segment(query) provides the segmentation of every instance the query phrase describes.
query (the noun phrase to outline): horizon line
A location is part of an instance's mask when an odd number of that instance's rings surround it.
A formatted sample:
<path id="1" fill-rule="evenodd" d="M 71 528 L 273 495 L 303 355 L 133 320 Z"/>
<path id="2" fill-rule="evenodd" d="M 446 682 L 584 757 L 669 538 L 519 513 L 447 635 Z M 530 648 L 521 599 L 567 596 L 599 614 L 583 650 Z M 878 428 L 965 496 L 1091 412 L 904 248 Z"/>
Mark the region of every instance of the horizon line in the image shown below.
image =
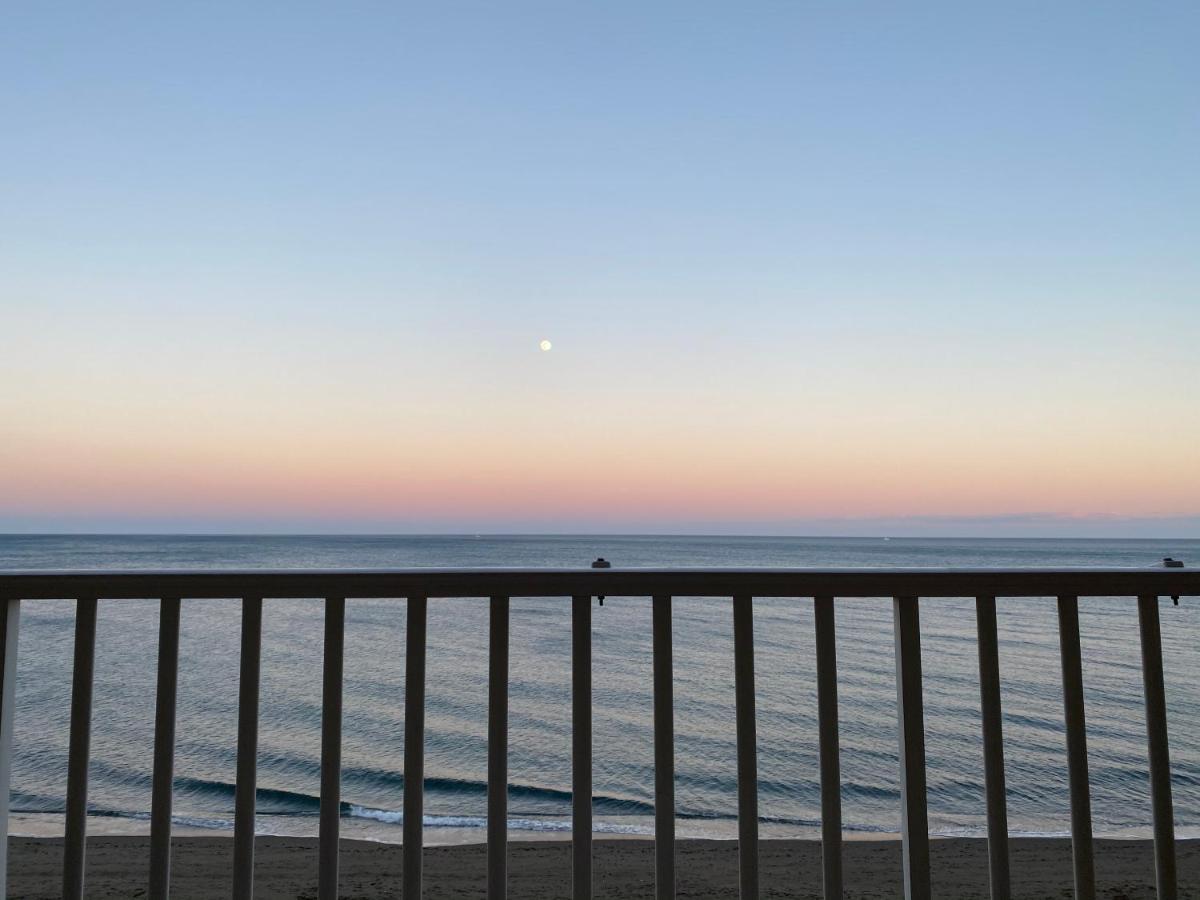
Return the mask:
<path id="1" fill-rule="evenodd" d="M 864 534 L 693 532 L 648 531 L 644 532 L 596 531 L 502 531 L 484 532 L 462 531 L 219 531 L 146 531 L 142 530 L 80 531 L 12 531 L 0 529 L 0 537 L 118 537 L 181 538 L 204 537 L 295 538 L 379 537 L 440 538 L 452 537 L 467 538 L 674 538 L 769 539 L 887 541 L 967 540 L 972 541 L 1028 540 L 1049 541 L 1075 540 L 1092 541 L 1114 540 L 1148 542 L 1168 540 L 1200 541 L 1200 535 L 1185 537 L 1166 535 L 1114 536 L 1079 535 L 1025 535 L 1017 534 L 971 535 L 938 534 L 918 535 L 890 534 Z"/>

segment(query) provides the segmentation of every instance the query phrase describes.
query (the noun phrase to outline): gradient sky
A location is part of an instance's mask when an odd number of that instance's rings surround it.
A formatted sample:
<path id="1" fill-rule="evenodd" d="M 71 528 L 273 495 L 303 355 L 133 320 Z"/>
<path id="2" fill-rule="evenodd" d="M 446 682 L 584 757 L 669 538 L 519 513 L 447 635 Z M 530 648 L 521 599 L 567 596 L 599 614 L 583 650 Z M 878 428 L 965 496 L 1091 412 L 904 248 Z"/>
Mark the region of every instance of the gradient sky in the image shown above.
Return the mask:
<path id="1" fill-rule="evenodd" d="M 735 531 L 845 533 L 1200 535 L 1200 7 L 1197 3 L 773 4 L 20 3 L 6 7 L 0 54 L 0 530 Z"/>

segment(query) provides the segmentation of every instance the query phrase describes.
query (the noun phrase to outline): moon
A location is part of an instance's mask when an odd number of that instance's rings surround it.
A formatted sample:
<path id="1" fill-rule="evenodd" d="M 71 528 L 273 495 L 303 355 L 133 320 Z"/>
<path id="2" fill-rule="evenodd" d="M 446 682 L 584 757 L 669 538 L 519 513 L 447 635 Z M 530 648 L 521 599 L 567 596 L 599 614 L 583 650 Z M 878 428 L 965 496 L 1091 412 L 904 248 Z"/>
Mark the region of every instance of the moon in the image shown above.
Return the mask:
<path id="1" fill-rule="evenodd" d="M 541 351 L 546 352 L 550 351 L 552 348 L 552 342 L 546 339 L 542 339 L 539 344 Z"/>

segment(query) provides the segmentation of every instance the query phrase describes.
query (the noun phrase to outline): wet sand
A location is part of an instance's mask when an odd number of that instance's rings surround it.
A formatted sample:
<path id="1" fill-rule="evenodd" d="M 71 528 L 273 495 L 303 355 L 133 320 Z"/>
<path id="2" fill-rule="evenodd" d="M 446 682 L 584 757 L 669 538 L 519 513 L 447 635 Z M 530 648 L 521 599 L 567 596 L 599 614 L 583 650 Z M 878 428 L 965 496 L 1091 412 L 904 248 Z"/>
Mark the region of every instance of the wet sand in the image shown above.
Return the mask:
<path id="1" fill-rule="evenodd" d="M 262 837 L 257 842 L 255 896 L 261 900 L 316 898 L 317 856 L 314 838 Z M 87 891 L 88 898 L 145 898 L 148 838 L 96 836 L 88 840 Z M 229 896 L 232 847 L 229 837 L 180 837 L 173 844 L 172 900 L 204 900 Z M 1059 838 L 1025 838 L 1012 840 L 1013 897 L 1061 900 L 1073 896 L 1070 842 Z M 677 849 L 677 896 L 697 900 L 737 897 L 737 844 L 731 841 L 681 840 Z M 774 840 L 761 843 L 761 896 L 821 900 L 820 847 L 817 841 Z M 563 842 L 514 842 L 509 849 L 509 890 L 513 898 L 570 898 L 570 844 Z M 342 841 L 340 895 L 348 900 L 400 897 L 403 849 L 397 845 L 357 841 Z M 594 875 L 597 898 L 647 898 L 653 896 L 653 843 L 647 840 L 597 840 Z M 1154 896 L 1153 845 L 1148 841 L 1104 840 L 1096 843 L 1098 896 L 1110 900 L 1151 900 Z M 977 839 L 943 839 L 932 842 L 933 894 L 942 900 L 987 900 L 987 842 Z M 850 841 L 845 844 L 846 897 L 855 900 L 902 898 L 900 848 L 896 841 Z M 475 844 L 427 848 L 423 859 L 425 898 L 485 898 L 486 847 Z M 9 898 L 48 900 L 61 896 L 61 838 L 10 838 Z M 1200 840 L 1178 842 L 1180 899 L 1200 900 Z"/>

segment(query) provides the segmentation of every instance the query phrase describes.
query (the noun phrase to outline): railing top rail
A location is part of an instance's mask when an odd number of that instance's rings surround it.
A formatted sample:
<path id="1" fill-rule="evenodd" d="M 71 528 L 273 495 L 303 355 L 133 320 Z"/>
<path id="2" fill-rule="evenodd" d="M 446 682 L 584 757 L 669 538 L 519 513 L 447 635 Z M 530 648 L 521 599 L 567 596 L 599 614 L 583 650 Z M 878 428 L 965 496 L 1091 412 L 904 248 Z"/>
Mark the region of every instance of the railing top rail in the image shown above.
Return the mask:
<path id="1" fill-rule="evenodd" d="M 349 598 L 460 597 L 562 597 L 588 595 L 627 596 L 883 597 L 898 596 L 942 597 L 1097 596 L 1200 596 L 1200 569 L 1151 567 L 963 568 L 620 568 L 483 568 L 150 570 L 0 570 L 0 597 L 23 599 L 71 599 L 81 597 L 116 599 L 175 597 L 192 599 L 253 597 L 276 598 L 345 597 Z"/>

